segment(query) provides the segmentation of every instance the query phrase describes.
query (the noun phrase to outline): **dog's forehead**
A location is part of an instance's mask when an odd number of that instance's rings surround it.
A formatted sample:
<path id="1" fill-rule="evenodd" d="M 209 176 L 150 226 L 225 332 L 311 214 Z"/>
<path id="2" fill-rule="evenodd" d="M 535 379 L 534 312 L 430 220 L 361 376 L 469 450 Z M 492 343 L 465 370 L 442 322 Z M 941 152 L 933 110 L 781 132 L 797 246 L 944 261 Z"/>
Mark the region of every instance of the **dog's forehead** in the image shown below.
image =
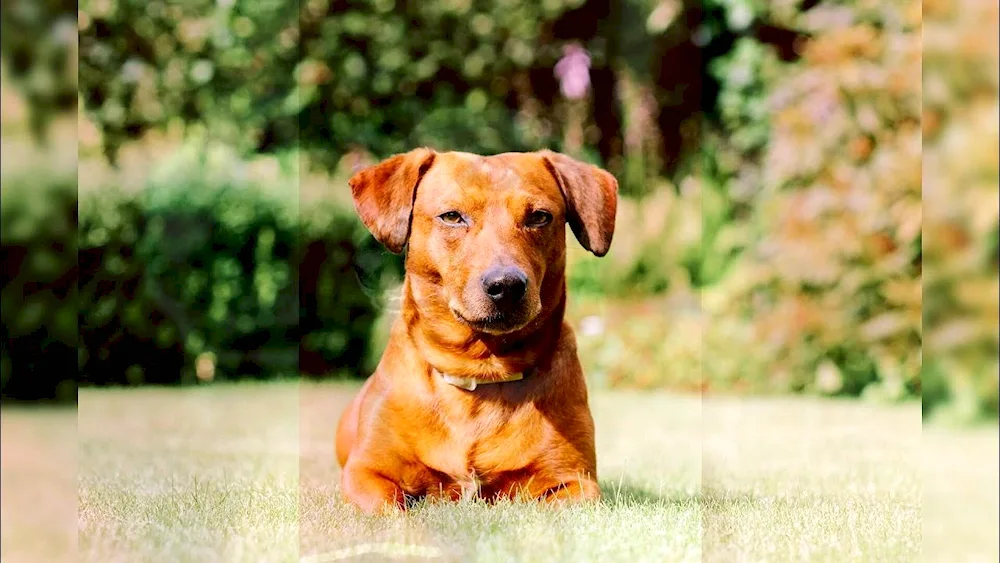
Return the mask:
<path id="1" fill-rule="evenodd" d="M 470 190 L 486 190 L 491 193 L 515 190 L 544 193 L 558 188 L 545 167 L 541 158 L 529 153 L 507 153 L 489 156 L 483 156 L 470 153 L 456 151 L 439 154 L 434 165 L 428 173 L 441 188 L 465 191 Z"/>

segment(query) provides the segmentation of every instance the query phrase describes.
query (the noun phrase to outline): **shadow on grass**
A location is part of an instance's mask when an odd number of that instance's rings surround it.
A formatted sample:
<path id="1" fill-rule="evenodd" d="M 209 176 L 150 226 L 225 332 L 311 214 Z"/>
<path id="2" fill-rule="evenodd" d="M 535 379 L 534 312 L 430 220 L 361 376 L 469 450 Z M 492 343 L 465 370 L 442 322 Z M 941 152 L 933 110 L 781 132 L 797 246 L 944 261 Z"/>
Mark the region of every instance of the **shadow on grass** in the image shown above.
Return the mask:
<path id="1" fill-rule="evenodd" d="M 744 495 L 730 498 L 720 495 L 691 494 L 675 491 L 671 494 L 652 487 L 646 487 L 635 483 L 607 480 L 599 482 L 602 494 L 600 503 L 609 508 L 618 509 L 626 509 L 638 506 L 679 507 L 712 503 L 717 505 L 734 504 L 743 504 L 756 501 L 755 497 Z M 456 502 L 452 501 L 423 497 L 414 497 L 405 495 L 405 505 L 407 510 L 419 509 L 429 505 L 442 506 L 454 506 Z M 337 496 L 345 510 L 353 510 L 343 497 Z M 489 503 L 481 498 L 472 503 Z M 528 503 L 532 501 L 522 501 Z"/>

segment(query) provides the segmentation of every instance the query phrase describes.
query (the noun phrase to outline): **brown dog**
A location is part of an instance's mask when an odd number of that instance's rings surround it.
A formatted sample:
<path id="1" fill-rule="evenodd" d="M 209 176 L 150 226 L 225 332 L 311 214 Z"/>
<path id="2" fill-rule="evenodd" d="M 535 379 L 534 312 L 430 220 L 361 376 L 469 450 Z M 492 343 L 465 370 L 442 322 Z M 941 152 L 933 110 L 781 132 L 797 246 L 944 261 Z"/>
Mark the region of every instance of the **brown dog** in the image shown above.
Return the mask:
<path id="1" fill-rule="evenodd" d="M 583 247 L 600 257 L 608 252 L 612 237 L 617 205 L 617 180 L 603 170 L 556 153 L 509 153 L 486 157 L 464 153 L 417 149 L 358 172 L 350 181 L 356 209 L 373 236 L 394 253 L 407 249 L 401 312 L 378 367 L 340 419 L 336 442 L 337 457 L 342 467 L 342 489 L 348 500 L 370 513 L 385 507 L 406 507 L 406 499 L 427 496 L 455 499 L 477 495 L 490 501 L 504 497 L 596 499 L 601 495 L 597 482 L 593 422 L 572 328 L 563 321 L 566 302 L 564 225 L 568 223 Z"/>

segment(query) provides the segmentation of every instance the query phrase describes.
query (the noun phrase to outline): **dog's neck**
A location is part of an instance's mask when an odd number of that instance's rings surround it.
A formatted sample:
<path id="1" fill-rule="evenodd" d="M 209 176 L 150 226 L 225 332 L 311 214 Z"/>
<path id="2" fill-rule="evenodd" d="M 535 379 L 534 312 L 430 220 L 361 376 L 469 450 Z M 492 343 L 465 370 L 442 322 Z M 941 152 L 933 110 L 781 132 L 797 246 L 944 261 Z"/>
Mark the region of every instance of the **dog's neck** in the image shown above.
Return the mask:
<path id="1" fill-rule="evenodd" d="M 418 304 L 414 298 L 410 282 L 406 280 L 403 287 L 403 322 L 408 336 L 424 361 L 433 369 L 454 378 L 467 378 L 485 382 L 497 382 L 511 379 L 514 375 L 533 371 L 541 363 L 549 359 L 559 339 L 565 311 L 566 299 L 565 280 L 558 284 L 558 294 L 542 312 L 522 329 L 509 334 L 493 335 L 475 330 L 455 317 L 444 303 L 428 302 Z"/>

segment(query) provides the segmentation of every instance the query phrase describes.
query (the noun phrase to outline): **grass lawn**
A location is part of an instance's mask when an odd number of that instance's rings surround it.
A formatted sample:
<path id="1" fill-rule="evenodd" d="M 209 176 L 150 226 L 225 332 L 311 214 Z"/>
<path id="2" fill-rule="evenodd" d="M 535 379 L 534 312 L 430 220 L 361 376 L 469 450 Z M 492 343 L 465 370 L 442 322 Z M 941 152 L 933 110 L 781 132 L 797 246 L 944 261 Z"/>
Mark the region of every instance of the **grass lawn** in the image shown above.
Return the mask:
<path id="1" fill-rule="evenodd" d="M 368 552 L 368 560 L 385 560 L 394 554 L 413 561 L 917 561 L 997 561 L 997 430 L 922 429 L 919 405 L 878 406 L 857 402 L 804 399 L 705 399 L 661 394 L 608 391 L 592 392 L 604 502 L 560 511 L 536 505 L 424 504 L 405 516 L 362 518 L 340 499 L 332 447 L 336 419 L 356 385 L 278 383 L 189 389 L 81 390 L 78 411 L 3 410 L 3 561 L 53 561 L 76 550 L 79 561 L 333 561 Z"/>

